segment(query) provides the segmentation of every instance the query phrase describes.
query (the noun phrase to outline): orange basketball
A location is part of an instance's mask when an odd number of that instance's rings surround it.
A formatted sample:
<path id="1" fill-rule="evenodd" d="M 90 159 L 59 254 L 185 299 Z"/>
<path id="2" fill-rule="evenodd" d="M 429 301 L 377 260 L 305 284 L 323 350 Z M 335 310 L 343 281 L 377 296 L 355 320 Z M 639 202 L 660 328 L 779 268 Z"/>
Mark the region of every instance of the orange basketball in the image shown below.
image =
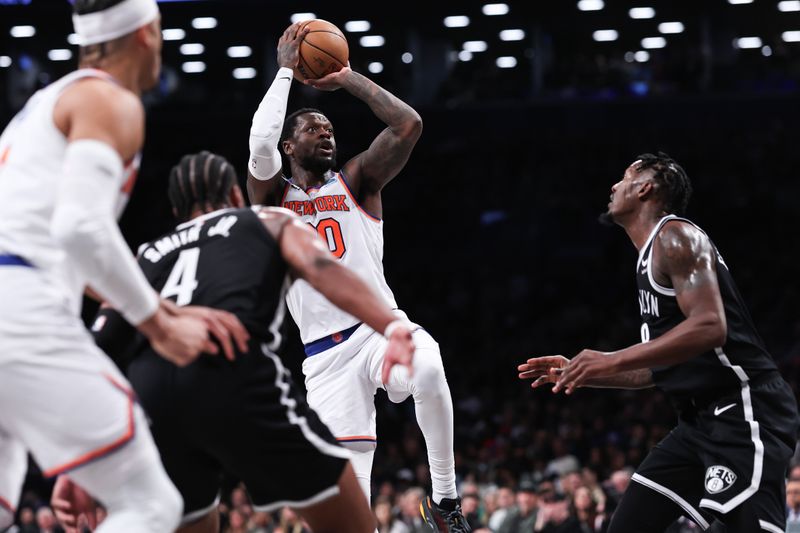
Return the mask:
<path id="1" fill-rule="evenodd" d="M 339 28 L 330 22 L 320 19 L 314 19 L 305 23 L 303 27 L 309 28 L 309 32 L 305 36 L 299 47 L 299 62 L 294 74 L 296 79 L 300 80 L 321 78 L 344 67 L 347 63 L 349 58 L 349 48 L 346 38 Z"/>

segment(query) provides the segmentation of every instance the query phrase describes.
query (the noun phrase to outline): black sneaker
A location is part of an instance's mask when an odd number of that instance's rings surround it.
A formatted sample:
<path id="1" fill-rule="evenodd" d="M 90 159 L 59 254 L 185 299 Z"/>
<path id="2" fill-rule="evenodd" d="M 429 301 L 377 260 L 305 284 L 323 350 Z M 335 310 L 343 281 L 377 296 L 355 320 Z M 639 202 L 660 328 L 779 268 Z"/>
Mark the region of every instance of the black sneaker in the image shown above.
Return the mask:
<path id="1" fill-rule="evenodd" d="M 420 502 L 420 511 L 424 519 L 435 533 L 470 533 L 471 529 L 461 511 L 461 498 L 452 499 L 443 498 L 439 505 L 435 504 L 430 497 L 427 497 Z"/>

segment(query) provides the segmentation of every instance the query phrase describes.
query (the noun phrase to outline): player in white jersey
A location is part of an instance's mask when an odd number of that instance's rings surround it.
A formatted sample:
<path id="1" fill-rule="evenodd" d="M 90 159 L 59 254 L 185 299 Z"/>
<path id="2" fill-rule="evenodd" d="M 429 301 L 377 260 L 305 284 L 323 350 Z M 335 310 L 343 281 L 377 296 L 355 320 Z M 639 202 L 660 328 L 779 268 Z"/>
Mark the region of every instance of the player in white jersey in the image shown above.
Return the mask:
<path id="1" fill-rule="evenodd" d="M 299 22 L 287 28 L 278 43 L 279 71 L 254 116 L 251 130 L 248 190 L 252 203 L 280 205 L 296 212 L 326 240 L 332 253 L 345 265 L 359 274 L 393 310 L 398 307 L 383 274 L 382 189 L 404 166 L 422 131 L 422 120 L 413 108 L 348 66 L 324 78 L 306 83 L 321 90 L 343 89 L 365 102 L 387 126 L 367 149 L 343 165 L 336 173 L 336 143 L 331 122 L 317 109 L 301 109 L 284 120 L 293 70 L 298 62 L 298 45 L 307 31 Z M 420 503 L 424 515 L 435 531 L 470 531 L 460 511 L 454 471 L 452 402 L 437 343 L 417 325 L 413 340 L 417 348 L 412 373 L 395 367 L 386 383 L 381 378 L 380 371 L 385 343 L 383 336 L 334 306 L 304 281 L 296 281 L 287 296 L 290 312 L 298 325 L 307 356 L 303 365 L 309 402 L 339 441 L 356 451 L 353 465 L 368 499 L 370 494 L 370 476 L 376 440 L 374 394 L 378 388 L 385 388 L 391 401 L 400 402 L 413 395 L 418 423 L 427 444 L 433 496 Z M 279 141 L 291 167 L 291 178 L 282 175 Z"/>
<path id="2" fill-rule="evenodd" d="M 80 319 L 80 304 L 86 286 L 108 301 L 145 334 L 165 358 L 185 365 L 204 352 L 215 353 L 219 350 L 209 337 L 211 330 L 232 357 L 230 333 L 242 348 L 248 335 L 233 316 L 208 310 L 184 311 L 160 298 L 149 286 L 121 236 L 115 220 L 132 185 L 134 167 L 126 175 L 125 162 L 134 163 L 142 146 L 144 113 L 139 96 L 159 79 L 161 41 L 160 18 L 156 0 L 75 0 L 73 22 L 82 41 L 81 64 L 82 68 L 36 93 L 0 136 L 0 530 L 11 524 L 26 469 L 26 452 L 30 452 L 47 477 L 69 472 L 71 478 L 104 504 L 110 513 L 98 532 L 164 532 L 173 530 L 181 518 L 182 500 L 164 471 L 140 407 L 136 403 L 129 384 L 106 355 L 96 347 Z M 68 498 L 72 481 L 63 477 L 57 485 L 58 493 Z"/>

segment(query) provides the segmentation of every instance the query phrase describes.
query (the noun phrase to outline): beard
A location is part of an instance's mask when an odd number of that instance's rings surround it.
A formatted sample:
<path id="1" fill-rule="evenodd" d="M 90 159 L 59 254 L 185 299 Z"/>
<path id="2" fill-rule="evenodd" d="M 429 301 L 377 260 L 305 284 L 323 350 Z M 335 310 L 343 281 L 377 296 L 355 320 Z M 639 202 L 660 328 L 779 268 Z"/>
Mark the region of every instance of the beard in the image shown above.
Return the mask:
<path id="1" fill-rule="evenodd" d="M 616 223 L 613 216 L 609 210 L 608 210 L 598 215 L 598 220 L 600 224 L 609 227 L 614 226 Z"/>
<path id="2" fill-rule="evenodd" d="M 330 156 L 323 156 L 311 155 L 302 159 L 299 164 L 305 169 L 315 173 L 321 174 L 336 167 L 336 153 L 335 149 Z"/>

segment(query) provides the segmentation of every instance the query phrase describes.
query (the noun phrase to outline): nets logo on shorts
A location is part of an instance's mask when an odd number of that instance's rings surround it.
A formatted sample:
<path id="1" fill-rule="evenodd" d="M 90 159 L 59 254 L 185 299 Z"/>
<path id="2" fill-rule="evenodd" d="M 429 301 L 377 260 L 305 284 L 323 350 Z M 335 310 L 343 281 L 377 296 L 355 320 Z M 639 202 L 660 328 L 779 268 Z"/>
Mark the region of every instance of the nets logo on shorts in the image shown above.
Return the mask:
<path id="1" fill-rule="evenodd" d="M 720 493 L 730 488 L 735 482 L 738 476 L 726 466 L 715 465 L 708 468 L 705 475 L 705 486 L 707 493 L 714 494 Z"/>

